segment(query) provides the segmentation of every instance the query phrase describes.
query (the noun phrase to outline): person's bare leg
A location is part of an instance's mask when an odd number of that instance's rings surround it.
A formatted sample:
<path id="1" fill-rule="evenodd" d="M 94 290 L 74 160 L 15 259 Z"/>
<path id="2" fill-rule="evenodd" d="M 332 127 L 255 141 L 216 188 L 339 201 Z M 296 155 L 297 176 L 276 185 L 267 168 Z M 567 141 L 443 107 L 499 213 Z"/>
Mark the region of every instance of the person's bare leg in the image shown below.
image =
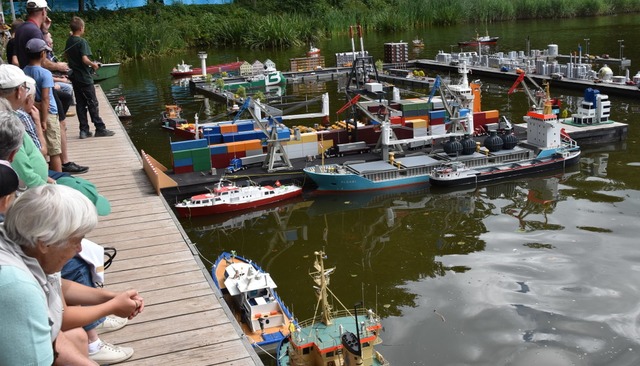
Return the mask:
<path id="1" fill-rule="evenodd" d="M 60 121 L 60 127 L 61 149 L 61 164 L 65 164 L 69 162 L 67 151 L 66 120 L 62 121 Z"/>
<path id="2" fill-rule="evenodd" d="M 54 362 L 54 365 L 68 365 L 91 366 L 97 365 L 98 364 L 88 358 L 88 354 L 87 341 L 88 343 L 87 333 L 81 328 L 75 328 L 68 331 L 60 331 L 55 342 L 55 351 L 59 354 Z"/>
<path id="3" fill-rule="evenodd" d="M 62 172 L 61 154 L 57 154 L 59 155 L 50 156 L 49 167 L 49 169 L 58 172 Z"/>
<path id="4" fill-rule="evenodd" d="M 98 333 L 96 329 L 92 329 L 86 331 L 88 338 L 88 343 L 94 342 L 95 341 L 99 339 Z"/>

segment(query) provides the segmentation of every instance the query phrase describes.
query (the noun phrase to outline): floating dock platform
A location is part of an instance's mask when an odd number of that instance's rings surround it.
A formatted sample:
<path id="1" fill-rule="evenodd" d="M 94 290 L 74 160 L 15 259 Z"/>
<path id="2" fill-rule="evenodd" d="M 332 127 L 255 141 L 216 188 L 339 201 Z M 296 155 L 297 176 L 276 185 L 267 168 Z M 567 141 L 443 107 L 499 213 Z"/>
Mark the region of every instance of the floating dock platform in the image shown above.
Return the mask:
<path id="1" fill-rule="evenodd" d="M 637 85 L 632 85 L 616 84 L 608 82 L 603 82 L 597 83 L 592 80 L 573 79 L 564 77 L 560 80 L 554 79 L 550 76 L 531 73 L 526 74 L 539 82 L 546 81 L 551 82 L 554 87 L 559 87 L 583 91 L 587 88 L 596 88 L 609 95 L 616 95 L 636 98 L 640 97 L 640 90 Z M 471 71 L 474 76 L 485 76 L 496 79 L 515 81 L 518 75 L 515 71 L 500 71 L 500 69 L 489 67 L 474 65 L 467 65 L 467 68 Z M 412 67 L 428 70 L 435 70 L 446 71 L 456 73 L 459 66 L 427 59 L 421 59 L 408 62 L 408 67 Z"/>

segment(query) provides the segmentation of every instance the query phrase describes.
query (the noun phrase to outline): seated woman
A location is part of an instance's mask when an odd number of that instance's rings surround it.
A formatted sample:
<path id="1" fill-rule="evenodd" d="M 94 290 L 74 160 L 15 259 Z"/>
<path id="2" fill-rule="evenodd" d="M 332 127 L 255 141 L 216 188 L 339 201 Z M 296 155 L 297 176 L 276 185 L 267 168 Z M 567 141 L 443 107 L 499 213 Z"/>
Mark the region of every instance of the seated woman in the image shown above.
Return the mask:
<path id="1" fill-rule="evenodd" d="M 77 190 L 59 185 L 45 185 L 25 191 L 7 210 L 4 225 L 0 227 L 0 298 L 3 305 L 0 321 L 4 328 L 0 335 L 0 364 L 51 364 L 54 360 L 54 351 L 59 355 L 54 364 L 96 365 L 87 355 L 87 334 L 80 329 L 84 336 L 78 335 L 78 328 L 110 314 L 132 319 L 144 309 L 144 302 L 135 289 L 117 293 L 85 286 L 71 281 L 61 280 L 59 272 L 64 264 L 81 250 L 81 241 L 97 224 L 96 206 Z M 126 358 L 132 355 L 131 349 Z"/>

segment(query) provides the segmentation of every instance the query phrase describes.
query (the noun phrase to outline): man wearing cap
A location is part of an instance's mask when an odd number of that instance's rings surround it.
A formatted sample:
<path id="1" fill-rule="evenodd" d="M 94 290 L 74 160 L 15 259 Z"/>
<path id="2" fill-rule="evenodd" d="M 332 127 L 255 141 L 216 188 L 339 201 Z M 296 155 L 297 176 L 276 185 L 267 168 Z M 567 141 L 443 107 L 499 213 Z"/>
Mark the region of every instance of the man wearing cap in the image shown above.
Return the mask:
<path id="1" fill-rule="evenodd" d="M 16 31 L 15 35 L 14 52 L 20 68 L 24 68 L 28 63 L 28 57 L 26 47 L 28 41 L 35 38 L 44 40 L 43 29 L 47 30 L 51 23 L 51 19 L 47 15 L 49 8 L 46 0 L 29 0 L 27 3 L 27 19 Z M 66 134 L 61 134 L 61 157 L 62 171 L 74 174 L 79 174 L 88 171 L 87 167 L 79 165 L 69 160 L 67 154 Z M 42 60 L 42 66 L 48 70 L 60 72 L 66 74 L 69 70 L 67 62 L 54 62 L 48 59 Z M 66 131 L 66 123 L 64 123 L 64 118 L 59 118 L 61 131 Z"/>
<path id="2" fill-rule="evenodd" d="M 16 30 L 15 37 L 15 53 L 18 59 L 19 65 L 23 69 L 28 63 L 28 57 L 26 47 L 27 42 L 32 39 L 36 38 L 44 40 L 43 33 L 41 29 L 42 25 L 50 21 L 47 16 L 49 8 L 46 0 L 28 0 L 26 8 L 27 14 L 27 20 Z M 49 60 L 43 61 L 43 66 L 48 69 L 54 71 L 66 72 L 70 69 L 66 63 L 55 63 Z"/>
<path id="3" fill-rule="evenodd" d="M 0 97 L 4 98 L 11 105 L 11 110 L 15 110 L 22 107 L 27 94 L 27 77 L 19 67 L 9 64 L 0 64 Z"/>

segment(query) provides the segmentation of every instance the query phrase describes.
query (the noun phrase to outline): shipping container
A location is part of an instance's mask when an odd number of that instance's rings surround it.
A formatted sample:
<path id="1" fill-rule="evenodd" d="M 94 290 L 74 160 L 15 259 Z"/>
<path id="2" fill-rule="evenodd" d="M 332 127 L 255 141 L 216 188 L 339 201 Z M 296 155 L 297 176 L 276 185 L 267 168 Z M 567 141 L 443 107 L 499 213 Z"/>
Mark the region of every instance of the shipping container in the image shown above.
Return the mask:
<path id="1" fill-rule="evenodd" d="M 193 140 L 173 142 L 170 143 L 171 149 L 172 152 L 178 151 L 189 150 L 197 148 L 206 147 L 208 142 L 204 139 L 200 139 L 198 140 Z"/>

